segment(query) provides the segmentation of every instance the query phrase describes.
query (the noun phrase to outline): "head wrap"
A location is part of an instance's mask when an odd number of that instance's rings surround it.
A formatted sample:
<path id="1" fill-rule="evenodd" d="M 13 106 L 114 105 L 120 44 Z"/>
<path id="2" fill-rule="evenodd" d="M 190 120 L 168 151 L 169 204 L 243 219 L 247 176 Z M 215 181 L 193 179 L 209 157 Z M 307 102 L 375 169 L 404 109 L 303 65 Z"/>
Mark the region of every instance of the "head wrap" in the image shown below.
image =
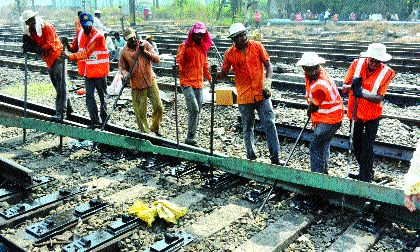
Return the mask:
<path id="1" fill-rule="evenodd" d="M 209 33 L 205 27 L 205 24 L 202 22 L 196 22 L 191 29 L 188 35 L 188 38 L 183 42 L 188 46 L 193 45 L 191 44 L 195 42 L 192 39 L 192 35 L 196 30 L 198 33 L 202 33 L 204 34 L 201 42 L 201 46 L 203 50 L 204 53 L 207 54 L 207 52 L 213 44 L 213 42 L 211 38 Z M 204 30 L 205 28 L 205 32 L 201 32 Z"/>

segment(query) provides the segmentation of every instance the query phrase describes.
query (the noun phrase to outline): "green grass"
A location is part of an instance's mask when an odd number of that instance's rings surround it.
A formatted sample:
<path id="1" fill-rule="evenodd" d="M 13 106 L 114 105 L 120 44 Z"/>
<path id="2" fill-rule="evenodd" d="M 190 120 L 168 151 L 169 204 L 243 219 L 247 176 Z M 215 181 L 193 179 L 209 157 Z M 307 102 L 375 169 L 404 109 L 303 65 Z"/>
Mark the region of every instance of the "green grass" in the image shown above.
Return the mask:
<path id="1" fill-rule="evenodd" d="M 28 96 L 32 99 L 37 99 L 37 100 L 44 97 L 54 97 L 57 95 L 53 86 L 50 82 L 48 83 L 28 83 Z M 24 95 L 24 87 L 23 83 L 20 85 L 16 85 L 4 87 L 5 88 L 1 89 L 1 93 L 8 95 L 10 95 L 16 97 L 23 97 Z"/>

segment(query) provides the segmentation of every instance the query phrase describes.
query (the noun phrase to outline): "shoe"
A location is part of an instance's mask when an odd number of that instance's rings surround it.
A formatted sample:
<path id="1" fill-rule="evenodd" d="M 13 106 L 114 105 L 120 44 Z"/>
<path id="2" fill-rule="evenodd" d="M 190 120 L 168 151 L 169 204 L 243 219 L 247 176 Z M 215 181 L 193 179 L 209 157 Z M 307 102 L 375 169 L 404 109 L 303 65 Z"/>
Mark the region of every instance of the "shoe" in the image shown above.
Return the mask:
<path id="1" fill-rule="evenodd" d="M 63 118 L 62 117 L 58 115 L 53 115 L 55 116 L 51 116 L 50 119 L 49 117 L 50 121 L 55 122 L 59 122 L 63 121 Z M 64 118 L 65 120 L 65 117 Z"/>
<path id="2" fill-rule="evenodd" d="M 71 107 L 67 108 L 66 114 L 65 112 L 66 117 L 69 117 L 74 111 L 72 107 Z"/>
<path id="3" fill-rule="evenodd" d="M 194 146 L 197 146 L 198 142 L 194 139 L 190 139 L 188 137 L 185 141 L 185 145 L 186 144 Z"/>
<path id="4" fill-rule="evenodd" d="M 276 165 L 280 165 L 281 164 L 279 158 L 274 158 L 272 159 L 271 160 L 271 164 Z"/>
<path id="5" fill-rule="evenodd" d="M 163 133 L 162 135 L 159 130 L 155 131 L 152 130 L 153 133 L 155 133 L 155 135 L 159 137 L 163 137 Z"/>
<path id="6" fill-rule="evenodd" d="M 360 175 L 358 174 L 353 173 L 349 173 L 348 177 L 356 180 L 361 180 L 360 177 Z"/>
<path id="7" fill-rule="evenodd" d="M 101 128 L 101 125 L 99 124 L 91 124 L 86 128 L 93 130 L 97 128 L 99 128 L 97 129 Z"/>
<path id="8" fill-rule="evenodd" d="M 257 156 L 254 154 L 248 156 L 247 154 L 247 159 L 252 161 L 257 159 Z"/>

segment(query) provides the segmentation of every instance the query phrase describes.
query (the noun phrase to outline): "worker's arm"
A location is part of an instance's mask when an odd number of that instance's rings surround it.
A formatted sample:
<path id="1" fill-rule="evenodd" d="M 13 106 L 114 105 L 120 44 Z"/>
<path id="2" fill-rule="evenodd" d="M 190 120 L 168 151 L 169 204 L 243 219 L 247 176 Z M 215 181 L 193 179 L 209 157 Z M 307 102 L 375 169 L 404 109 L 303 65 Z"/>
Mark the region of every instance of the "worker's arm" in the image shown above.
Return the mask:
<path id="1" fill-rule="evenodd" d="M 213 80 L 212 79 L 209 69 L 209 63 L 208 65 L 207 55 L 204 60 L 203 69 L 204 77 L 209 81 Z"/>
<path id="2" fill-rule="evenodd" d="M 158 63 L 160 62 L 160 56 L 154 53 L 154 49 L 152 45 L 150 43 L 146 42 L 145 41 L 144 50 L 143 52 L 147 59 L 148 59 L 152 62 L 157 64 Z"/>
<path id="3" fill-rule="evenodd" d="M 228 73 L 232 65 L 228 52 L 227 50 L 224 55 L 224 60 L 221 72 L 220 71 L 217 75 L 217 78 L 222 80 L 227 78 Z"/>
<path id="4" fill-rule="evenodd" d="M 396 75 L 395 72 L 391 72 L 387 77 L 387 81 L 382 85 L 380 86 L 378 90 L 377 95 L 373 95 L 365 93 L 363 93 L 362 97 L 370 102 L 375 103 L 381 103 L 383 99 L 392 80 L 395 76 Z"/>
<path id="5" fill-rule="evenodd" d="M 273 74 L 273 71 L 272 66 L 270 60 L 268 60 L 264 62 L 263 63 L 266 70 L 266 79 L 271 79 Z"/>
<path id="6" fill-rule="evenodd" d="M 86 47 L 86 50 L 75 53 L 68 55 L 68 59 L 71 61 L 75 61 L 89 58 L 89 57 L 95 50 L 100 44 L 100 40 L 104 40 L 104 37 L 99 37 L 96 39 L 90 44 Z M 103 42 L 104 44 L 104 41 Z"/>

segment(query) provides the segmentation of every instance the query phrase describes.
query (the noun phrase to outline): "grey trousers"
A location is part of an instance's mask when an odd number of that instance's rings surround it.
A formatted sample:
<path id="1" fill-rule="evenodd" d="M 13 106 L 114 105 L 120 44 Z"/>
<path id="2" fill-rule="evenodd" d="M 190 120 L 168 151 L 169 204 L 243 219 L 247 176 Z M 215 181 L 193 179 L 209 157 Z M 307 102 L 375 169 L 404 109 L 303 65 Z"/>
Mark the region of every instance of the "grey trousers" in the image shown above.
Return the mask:
<path id="1" fill-rule="evenodd" d="M 96 125 L 100 125 L 98 113 L 98 109 L 95 98 L 94 92 L 96 88 L 100 101 L 100 117 L 102 122 L 106 119 L 107 115 L 105 99 L 106 89 L 106 77 L 103 78 L 85 78 L 86 98 L 86 103 L 87 109 L 89 113 L 92 124 Z"/>
<path id="2" fill-rule="evenodd" d="M 195 139 L 196 131 L 198 126 L 199 120 L 199 113 L 200 113 L 203 101 L 203 90 L 198 88 L 186 87 L 182 87 L 182 91 L 185 98 L 185 100 L 188 112 L 188 128 L 187 139 Z"/>
<path id="3" fill-rule="evenodd" d="M 63 75 L 63 66 L 64 62 L 61 58 L 56 60 L 52 66 L 48 71 L 51 81 L 56 91 L 55 107 L 56 109 L 56 116 L 60 116 L 68 110 L 66 109 L 72 110 L 71 108 L 71 104 L 70 100 L 68 96 L 68 92 L 66 83 L 66 79 Z"/>
<path id="4" fill-rule="evenodd" d="M 275 123 L 275 117 L 271 101 L 271 99 L 265 99 L 261 101 L 251 104 L 239 104 L 239 110 L 242 116 L 242 120 L 243 136 L 246 148 L 247 154 L 247 159 L 254 159 L 256 155 L 254 149 L 254 135 L 255 113 L 256 109 L 260 119 L 262 128 L 265 133 L 268 147 L 270 154 L 270 159 L 273 161 L 278 161 L 280 149 L 280 146 Z"/>

